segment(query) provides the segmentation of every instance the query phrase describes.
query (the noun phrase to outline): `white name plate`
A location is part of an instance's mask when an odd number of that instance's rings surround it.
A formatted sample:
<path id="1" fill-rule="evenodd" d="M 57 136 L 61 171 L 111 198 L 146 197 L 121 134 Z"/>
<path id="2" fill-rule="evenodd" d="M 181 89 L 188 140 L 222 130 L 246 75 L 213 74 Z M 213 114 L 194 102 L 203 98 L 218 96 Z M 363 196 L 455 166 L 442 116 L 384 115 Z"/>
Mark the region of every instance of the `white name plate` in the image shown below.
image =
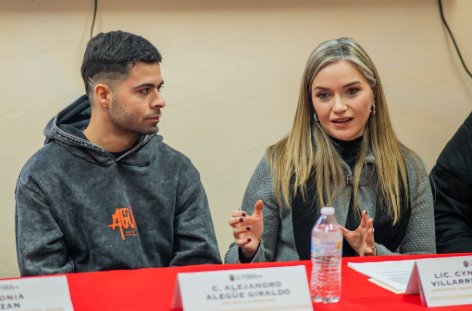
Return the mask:
<path id="1" fill-rule="evenodd" d="M 440 306 L 448 306 L 472 304 L 472 256 L 461 256 L 459 257 L 451 257 L 424 259 L 420 259 L 416 261 L 407 288 L 406 293 L 419 293 L 421 297 L 422 302 L 429 307 Z"/>
<path id="2" fill-rule="evenodd" d="M 39 277 L 19 279 L 5 280 L 0 280 L 0 310 L 43 311 L 73 311 L 73 308 L 70 297 L 67 280 L 65 276 L 59 276 L 55 277 Z"/>
<path id="3" fill-rule="evenodd" d="M 187 273 L 178 273 L 173 305 L 174 308 L 182 308 L 186 311 L 199 311 L 203 310 L 210 311 L 249 310 L 269 310 L 312 311 L 313 309 L 309 292 L 306 271 L 304 266 L 292 266 L 288 267 L 278 267 L 245 269 Z"/>

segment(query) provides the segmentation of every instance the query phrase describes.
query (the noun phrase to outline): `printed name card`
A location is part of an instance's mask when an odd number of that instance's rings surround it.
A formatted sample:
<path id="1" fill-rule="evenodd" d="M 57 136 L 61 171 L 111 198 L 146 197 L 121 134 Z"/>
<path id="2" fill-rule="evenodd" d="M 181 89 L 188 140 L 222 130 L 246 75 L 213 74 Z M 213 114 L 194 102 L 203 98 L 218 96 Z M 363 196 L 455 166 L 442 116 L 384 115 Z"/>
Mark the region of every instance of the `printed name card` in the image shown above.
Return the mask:
<path id="1" fill-rule="evenodd" d="M 309 292 L 306 271 L 304 266 L 291 266 L 289 267 L 280 267 L 245 269 L 187 273 L 178 273 L 173 305 L 174 308 L 182 308 L 186 311 L 199 311 L 204 310 L 208 311 L 239 310 L 268 310 L 313 311 Z"/>
<path id="2" fill-rule="evenodd" d="M 60 276 L 56 277 L 40 277 L 19 279 L 5 280 L 0 280 L 0 310 L 45 311 L 73 311 L 73 307 L 70 298 L 67 280 L 65 276 Z"/>
<path id="3" fill-rule="evenodd" d="M 420 259 L 416 261 L 408 283 L 406 293 L 411 294 L 419 292 L 422 302 L 429 307 L 440 306 L 448 306 L 472 304 L 472 256 L 461 256 L 459 257 L 450 257 L 426 259 Z"/>

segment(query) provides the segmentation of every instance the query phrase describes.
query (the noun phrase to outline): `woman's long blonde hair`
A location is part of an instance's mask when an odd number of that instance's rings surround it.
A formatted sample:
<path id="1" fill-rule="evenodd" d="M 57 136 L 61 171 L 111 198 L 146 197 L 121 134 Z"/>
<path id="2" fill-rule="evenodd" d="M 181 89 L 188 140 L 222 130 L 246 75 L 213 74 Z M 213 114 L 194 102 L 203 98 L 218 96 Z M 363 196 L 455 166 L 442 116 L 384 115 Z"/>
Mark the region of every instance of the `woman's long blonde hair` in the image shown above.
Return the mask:
<path id="1" fill-rule="evenodd" d="M 273 172 L 274 188 L 278 202 L 282 205 L 291 206 L 291 198 L 299 192 L 306 199 L 308 179 L 315 173 L 316 189 L 316 198 L 321 206 L 328 206 L 333 204 L 336 197 L 345 187 L 346 179 L 341 163 L 341 159 L 333 144 L 319 123 L 314 120 L 314 109 L 311 94 L 312 83 L 319 71 L 326 66 L 342 60 L 350 61 L 365 77 L 369 82 L 374 94 L 375 114 L 369 117 L 363 135 L 359 157 L 353 171 L 353 197 L 355 210 L 359 212 L 358 201 L 358 191 L 360 175 L 364 166 L 367 153 L 370 149 L 375 158 L 375 166 L 378 180 L 379 198 L 387 208 L 387 212 L 393 224 L 398 222 L 402 208 L 402 197 L 409 199 L 407 172 L 406 166 L 402 151 L 412 152 L 402 145 L 397 138 L 392 127 L 384 94 L 380 79 L 374 64 L 363 48 L 352 39 L 348 38 L 338 38 L 321 43 L 310 55 L 307 62 L 301 84 L 298 103 L 292 129 L 288 135 L 275 144 L 267 148 L 266 154 Z"/>

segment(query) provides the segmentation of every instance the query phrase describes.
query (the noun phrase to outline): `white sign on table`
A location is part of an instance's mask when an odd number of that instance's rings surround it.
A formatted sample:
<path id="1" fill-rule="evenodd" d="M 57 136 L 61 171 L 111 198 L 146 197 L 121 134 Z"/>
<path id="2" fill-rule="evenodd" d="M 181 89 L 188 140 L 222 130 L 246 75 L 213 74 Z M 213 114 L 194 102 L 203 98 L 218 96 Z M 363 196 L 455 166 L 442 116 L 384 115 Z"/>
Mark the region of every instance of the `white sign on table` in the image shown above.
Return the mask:
<path id="1" fill-rule="evenodd" d="M 446 257 L 416 260 L 406 291 L 407 294 L 419 293 L 421 297 L 422 302 L 429 307 L 440 306 L 448 306 L 472 304 L 472 256 L 461 256 L 459 257 Z"/>
<path id="2" fill-rule="evenodd" d="M 199 311 L 203 310 L 210 311 L 251 310 L 271 310 L 312 311 L 312 305 L 308 287 L 306 271 L 304 266 L 291 266 L 287 267 L 279 267 L 244 269 L 202 272 L 186 273 L 178 273 L 173 305 L 174 308 L 182 308 L 186 311 Z"/>
<path id="3" fill-rule="evenodd" d="M 73 311 L 73 308 L 70 297 L 67 280 L 65 276 L 56 276 L 54 277 L 39 277 L 19 279 L 3 280 L 0 281 L 0 310 L 16 310 L 29 311 L 27 310 L 42 311 L 50 310 L 59 311 Z"/>

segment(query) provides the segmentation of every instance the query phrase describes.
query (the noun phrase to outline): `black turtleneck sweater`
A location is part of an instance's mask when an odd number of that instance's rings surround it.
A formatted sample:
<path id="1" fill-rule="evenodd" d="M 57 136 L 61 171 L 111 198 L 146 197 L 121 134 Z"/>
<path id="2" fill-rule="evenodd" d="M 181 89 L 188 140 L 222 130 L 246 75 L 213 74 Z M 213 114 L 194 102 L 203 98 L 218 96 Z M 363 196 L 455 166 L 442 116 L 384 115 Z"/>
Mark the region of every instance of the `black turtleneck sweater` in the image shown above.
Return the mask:
<path id="1" fill-rule="evenodd" d="M 362 142 L 363 136 L 359 136 L 361 137 L 355 139 L 351 141 L 342 141 L 335 138 L 331 137 L 330 138 L 334 145 L 336 149 L 339 153 L 342 159 L 350 166 L 351 170 L 353 169 L 359 157 L 359 153 Z"/>

